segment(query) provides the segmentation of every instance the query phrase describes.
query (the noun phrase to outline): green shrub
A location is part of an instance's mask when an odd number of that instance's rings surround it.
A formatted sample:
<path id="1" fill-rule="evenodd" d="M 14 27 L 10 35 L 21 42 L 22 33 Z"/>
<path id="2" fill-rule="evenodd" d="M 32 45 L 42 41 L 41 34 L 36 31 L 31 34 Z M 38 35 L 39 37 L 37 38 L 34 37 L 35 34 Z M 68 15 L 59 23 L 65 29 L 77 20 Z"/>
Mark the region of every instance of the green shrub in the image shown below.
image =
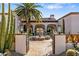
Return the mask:
<path id="1" fill-rule="evenodd" d="M 48 40 L 51 38 L 48 36 L 46 36 L 45 39 Z"/>
<path id="2" fill-rule="evenodd" d="M 67 56 L 76 56 L 76 51 L 73 49 L 68 49 L 66 53 Z"/>

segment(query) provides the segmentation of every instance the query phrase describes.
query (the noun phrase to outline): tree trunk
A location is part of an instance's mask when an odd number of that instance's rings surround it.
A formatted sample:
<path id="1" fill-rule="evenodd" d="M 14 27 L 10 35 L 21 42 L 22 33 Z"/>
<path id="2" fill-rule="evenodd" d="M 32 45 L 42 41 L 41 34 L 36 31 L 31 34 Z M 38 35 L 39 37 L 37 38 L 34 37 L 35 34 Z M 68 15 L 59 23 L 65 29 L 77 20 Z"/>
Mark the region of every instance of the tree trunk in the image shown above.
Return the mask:
<path id="1" fill-rule="evenodd" d="M 29 50 L 29 22 L 27 25 L 27 29 L 26 40 L 26 54 Z"/>
<path id="2" fill-rule="evenodd" d="M 27 25 L 27 29 L 26 40 L 26 54 L 29 50 L 29 30 L 30 18 L 29 18 L 26 23 Z M 26 19 L 27 19 L 27 18 L 26 17 Z"/>

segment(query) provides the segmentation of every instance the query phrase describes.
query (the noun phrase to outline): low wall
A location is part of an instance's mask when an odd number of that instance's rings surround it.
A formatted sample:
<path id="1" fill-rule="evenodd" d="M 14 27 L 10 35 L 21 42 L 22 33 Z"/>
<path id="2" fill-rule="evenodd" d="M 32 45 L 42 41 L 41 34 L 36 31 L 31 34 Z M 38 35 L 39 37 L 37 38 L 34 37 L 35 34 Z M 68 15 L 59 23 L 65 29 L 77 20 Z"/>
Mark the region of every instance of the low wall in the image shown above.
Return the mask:
<path id="1" fill-rule="evenodd" d="M 55 54 L 57 55 L 60 54 L 65 51 L 66 51 L 66 35 L 55 35 L 55 48 L 54 46 L 55 50 Z"/>
<path id="2" fill-rule="evenodd" d="M 26 34 L 16 34 L 15 37 L 15 51 L 22 54 L 26 54 Z"/>

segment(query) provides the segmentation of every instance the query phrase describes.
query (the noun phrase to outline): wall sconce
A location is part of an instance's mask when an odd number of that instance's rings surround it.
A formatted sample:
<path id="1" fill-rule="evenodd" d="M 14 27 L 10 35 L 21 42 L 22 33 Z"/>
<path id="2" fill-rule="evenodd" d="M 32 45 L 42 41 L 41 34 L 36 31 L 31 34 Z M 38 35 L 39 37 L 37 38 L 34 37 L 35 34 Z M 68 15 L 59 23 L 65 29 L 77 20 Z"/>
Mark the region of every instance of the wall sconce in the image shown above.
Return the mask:
<path id="1" fill-rule="evenodd" d="M 23 32 L 23 25 L 20 25 L 19 28 L 19 30 L 22 34 Z"/>
<path id="2" fill-rule="evenodd" d="M 61 25 L 58 25 L 58 32 L 60 35 L 61 31 Z"/>

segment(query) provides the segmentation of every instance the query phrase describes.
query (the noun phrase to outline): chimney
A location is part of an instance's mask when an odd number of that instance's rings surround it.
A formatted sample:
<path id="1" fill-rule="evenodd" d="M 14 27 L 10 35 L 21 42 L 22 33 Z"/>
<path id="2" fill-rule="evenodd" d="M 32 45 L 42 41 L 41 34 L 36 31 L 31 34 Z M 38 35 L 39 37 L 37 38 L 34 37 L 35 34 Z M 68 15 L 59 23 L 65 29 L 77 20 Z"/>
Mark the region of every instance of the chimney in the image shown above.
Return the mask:
<path id="1" fill-rule="evenodd" d="M 54 15 L 50 15 L 50 18 L 54 18 Z"/>

